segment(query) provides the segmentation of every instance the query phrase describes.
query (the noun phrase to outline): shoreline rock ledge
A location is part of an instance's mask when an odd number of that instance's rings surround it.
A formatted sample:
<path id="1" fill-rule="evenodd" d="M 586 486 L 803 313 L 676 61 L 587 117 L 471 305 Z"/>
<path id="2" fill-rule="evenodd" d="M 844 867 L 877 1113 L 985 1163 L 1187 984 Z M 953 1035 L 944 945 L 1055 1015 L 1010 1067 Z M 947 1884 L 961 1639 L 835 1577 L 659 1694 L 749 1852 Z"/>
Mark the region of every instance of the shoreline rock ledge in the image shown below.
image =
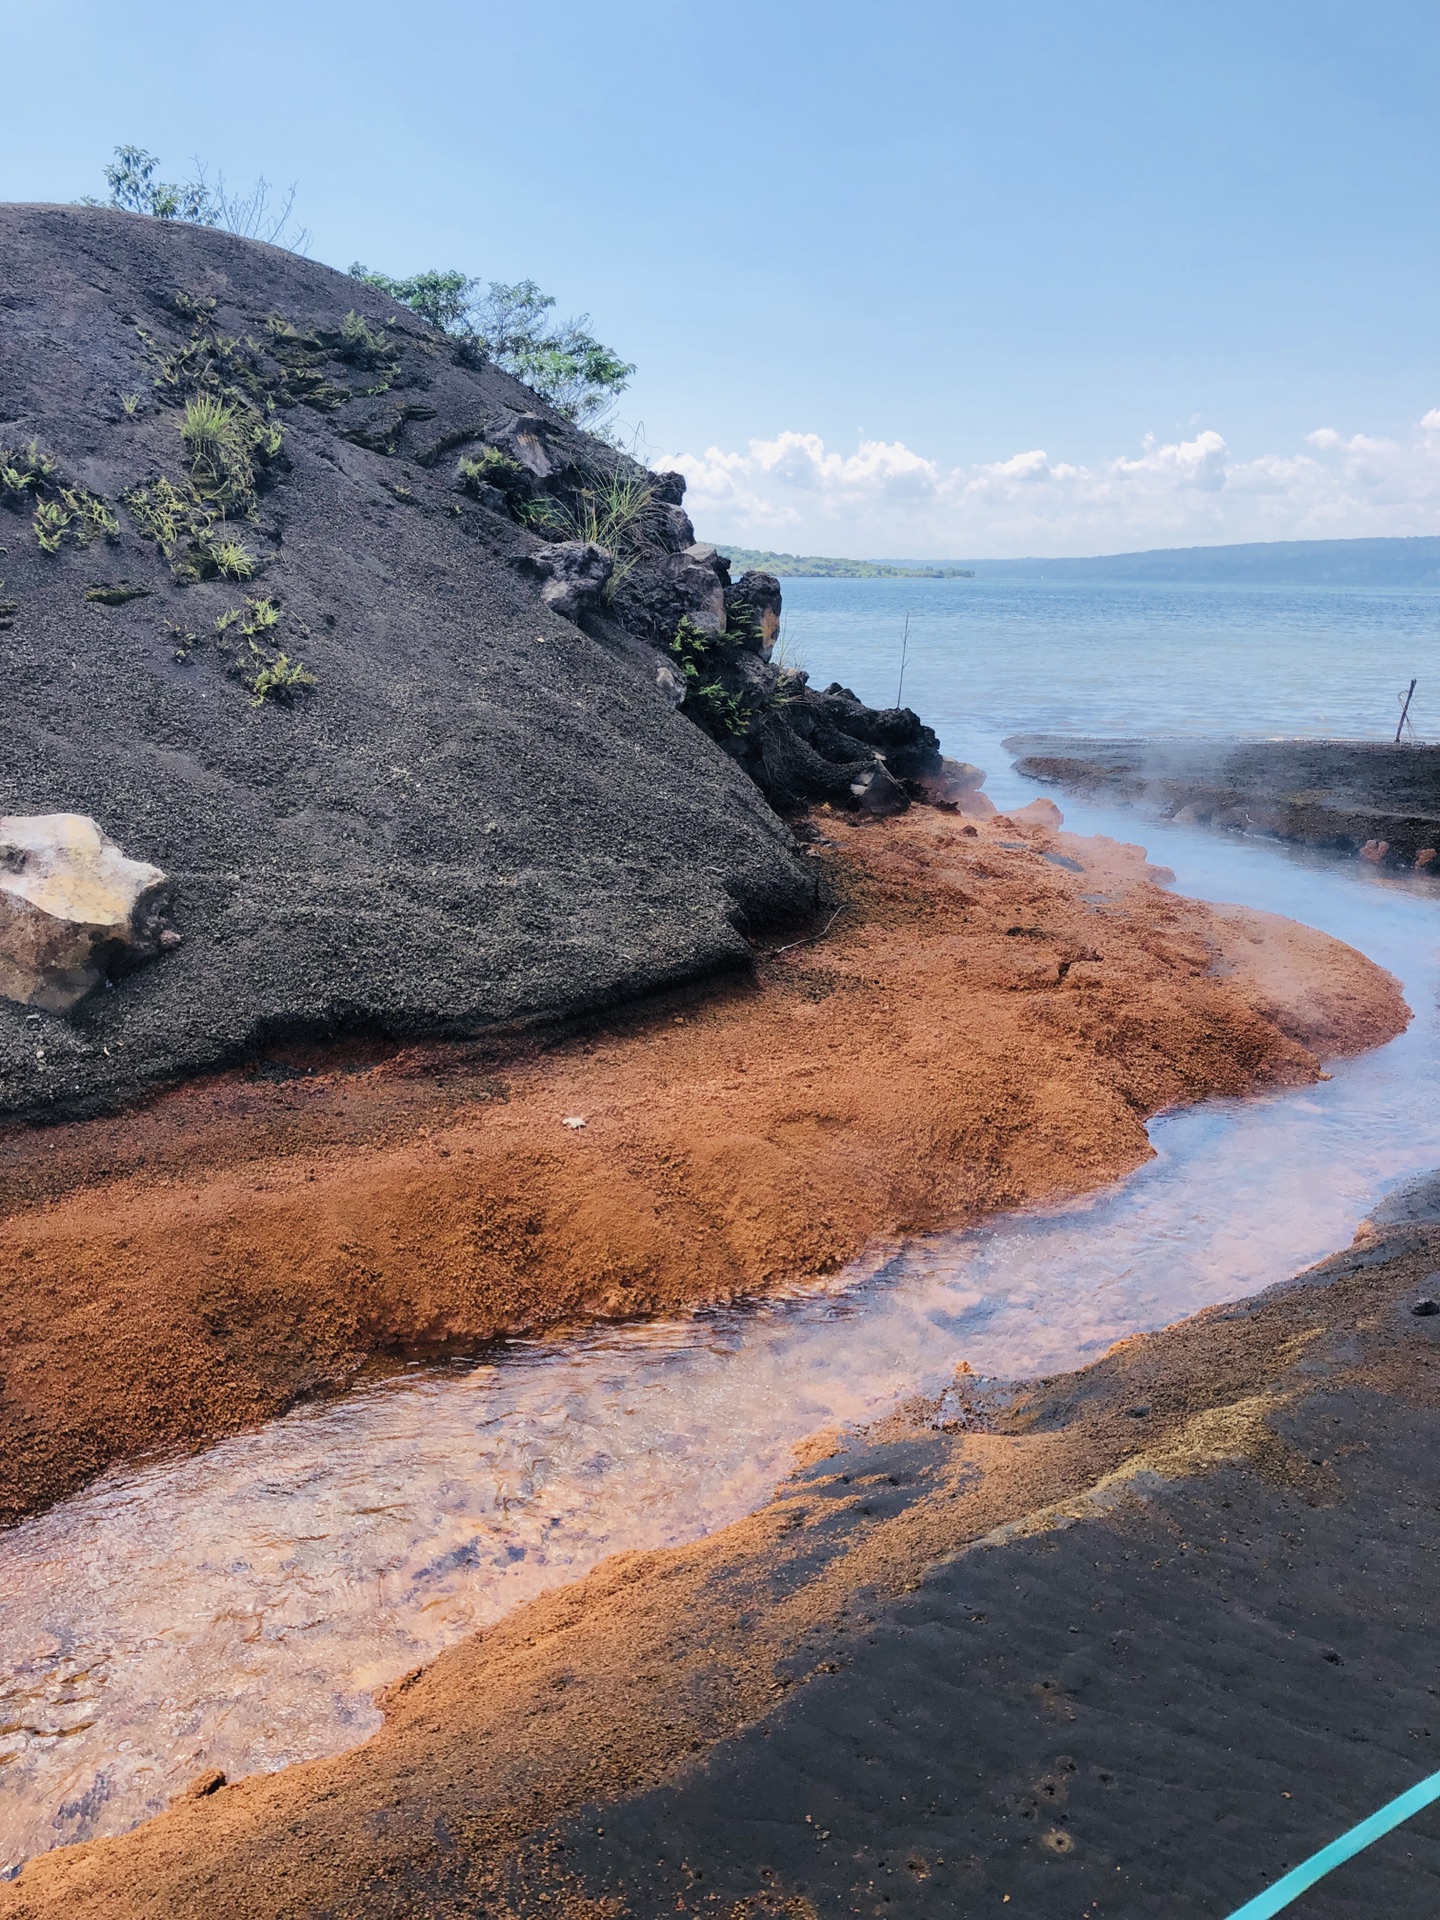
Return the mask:
<path id="1" fill-rule="evenodd" d="M 155 957 L 162 949 L 179 944 L 180 936 L 163 923 L 171 883 L 161 869 L 128 857 L 91 817 L 76 813 L 0 816 L 0 997 L 44 1012 L 67 1014 L 105 978 Z"/>

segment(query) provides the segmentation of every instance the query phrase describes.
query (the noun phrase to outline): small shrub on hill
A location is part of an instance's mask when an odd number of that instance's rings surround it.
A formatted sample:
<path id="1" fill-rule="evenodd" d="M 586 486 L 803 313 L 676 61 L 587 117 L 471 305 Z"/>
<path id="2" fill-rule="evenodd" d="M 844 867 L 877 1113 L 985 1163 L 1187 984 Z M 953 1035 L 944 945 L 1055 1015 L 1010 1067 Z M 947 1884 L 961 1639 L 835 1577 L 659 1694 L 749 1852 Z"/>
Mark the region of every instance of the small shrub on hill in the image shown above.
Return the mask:
<path id="1" fill-rule="evenodd" d="M 139 146 L 128 144 L 115 147 L 113 161 L 103 171 L 109 194 L 106 205 L 154 218 L 217 227 L 244 238 L 259 239 L 303 254 L 309 241 L 309 232 L 291 222 L 296 186 L 272 200 L 273 188 L 262 175 L 247 192 L 230 192 L 221 172 L 211 185 L 204 162 L 195 161 L 196 178 L 182 183 L 157 180 L 158 158 Z M 87 196 L 81 204 L 103 204 L 93 196 Z"/>
<path id="2" fill-rule="evenodd" d="M 338 357 L 361 369 L 372 369 L 380 367 L 395 357 L 394 345 L 384 333 L 373 330 L 360 315 L 352 310 L 341 324 L 339 331 Z"/>
<path id="3" fill-rule="evenodd" d="M 294 660 L 275 643 L 283 611 L 277 602 L 264 597 L 247 599 L 243 606 L 228 608 L 214 622 L 215 644 L 222 654 L 232 654 L 229 672 L 240 679 L 256 707 L 271 702 L 288 705 L 299 695 L 318 684 L 318 678 L 301 661 Z M 184 643 L 186 654 L 196 638 L 191 634 Z"/>
<path id="4" fill-rule="evenodd" d="M 16 504 L 22 496 L 34 496 L 55 473 L 56 462 L 42 451 L 33 439 L 24 449 L 0 448 L 0 498 L 8 504 Z"/>
<path id="5" fill-rule="evenodd" d="M 134 488 L 121 496 L 143 537 L 153 540 L 170 564 L 177 578 L 197 578 L 202 576 L 194 570 L 194 556 L 209 537 L 214 522 L 220 517 L 218 509 L 207 505 L 191 486 L 178 487 L 164 475 L 155 480 Z"/>
<path id="6" fill-rule="evenodd" d="M 428 270 L 405 280 L 375 271 L 357 262 L 350 269 L 352 276 L 378 288 L 525 383 L 569 419 L 596 429 L 636 370 L 589 332 L 589 316 L 583 314 L 561 322 L 552 317 L 557 301 L 528 279 L 512 285 L 491 281 L 482 293 L 480 281 L 455 270 Z"/>
<path id="7" fill-rule="evenodd" d="M 224 397 L 215 389 L 202 389 L 187 401 L 179 429 L 191 461 L 191 482 L 196 494 L 223 518 L 246 517 L 254 512 L 259 477 L 283 449 L 283 428 L 259 414 L 239 396 Z"/>
<path id="8" fill-rule="evenodd" d="M 86 547 L 99 537 L 113 539 L 119 535 L 119 522 L 103 498 L 77 483 L 67 483 L 60 479 L 57 462 L 33 441 L 21 449 L 0 447 L 0 501 L 13 508 L 32 510 L 32 527 L 42 552 L 56 556 L 65 543 Z"/>
<path id="9" fill-rule="evenodd" d="M 269 699 L 288 705 L 299 691 L 318 684 L 315 675 L 298 662 L 292 663 L 285 653 L 277 652 L 273 659 L 266 660 L 260 650 L 252 645 L 252 652 L 262 664 L 247 683 L 252 695 L 252 705 L 261 706 Z"/>
<path id="10" fill-rule="evenodd" d="M 466 321 L 478 282 L 458 271 L 429 270 L 406 279 L 399 279 L 368 268 L 356 261 L 349 269 L 351 276 L 378 288 L 400 304 L 406 305 L 439 330 L 459 334 L 467 333 Z"/>
<path id="11" fill-rule="evenodd" d="M 497 447 L 483 446 L 475 455 L 464 458 L 459 462 L 457 473 L 461 487 L 473 496 L 478 496 L 484 487 L 494 488 L 503 493 L 514 507 L 529 491 L 532 480 L 520 463 Z"/>

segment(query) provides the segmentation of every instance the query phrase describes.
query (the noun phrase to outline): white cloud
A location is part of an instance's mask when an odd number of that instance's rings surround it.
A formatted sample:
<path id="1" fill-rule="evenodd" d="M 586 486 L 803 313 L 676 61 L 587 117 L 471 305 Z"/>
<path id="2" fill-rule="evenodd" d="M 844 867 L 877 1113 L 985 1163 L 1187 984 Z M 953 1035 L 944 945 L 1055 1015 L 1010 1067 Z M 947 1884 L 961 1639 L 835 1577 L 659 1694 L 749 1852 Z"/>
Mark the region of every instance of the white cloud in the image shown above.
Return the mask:
<path id="1" fill-rule="evenodd" d="M 968 467 L 945 467 L 897 441 L 863 440 L 852 455 L 829 450 L 819 435 L 787 431 L 770 440 L 751 440 L 746 450 L 669 455 L 655 463 L 687 474 L 687 505 L 703 537 L 796 551 L 959 556 L 1080 553 L 1249 540 L 1440 532 L 1440 408 L 1435 408 L 1403 439 L 1349 436 L 1325 426 L 1305 436 L 1305 448 L 1240 460 L 1213 429 L 1167 444 L 1148 436 L 1137 453 L 1090 466 L 1054 461 L 1040 448 Z"/>

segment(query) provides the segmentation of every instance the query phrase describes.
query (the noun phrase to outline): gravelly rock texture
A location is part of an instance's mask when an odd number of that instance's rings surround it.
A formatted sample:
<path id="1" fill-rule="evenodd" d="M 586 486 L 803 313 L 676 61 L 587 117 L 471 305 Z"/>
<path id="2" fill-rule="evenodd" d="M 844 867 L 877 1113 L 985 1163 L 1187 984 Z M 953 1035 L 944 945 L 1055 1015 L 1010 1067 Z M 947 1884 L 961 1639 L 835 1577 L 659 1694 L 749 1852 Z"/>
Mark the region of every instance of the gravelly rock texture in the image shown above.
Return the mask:
<path id="1" fill-rule="evenodd" d="M 70 1018 L 0 1008 L 0 1114 L 89 1111 L 287 1035 L 355 1030 L 454 1034 L 603 1003 L 745 958 L 744 933 L 815 908 L 816 880 L 751 780 L 658 686 L 656 652 L 606 618 L 583 630 L 545 604 L 529 556 L 547 541 L 517 522 L 501 489 L 459 485 L 457 462 L 483 444 L 518 443 L 553 476 L 608 452 L 369 286 L 271 247 L 99 208 L 0 208 L 0 450 L 0 590 L 0 812 L 89 814 L 131 854 L 172 876 L 178 945 L 150 967 L 95 994 Z M 182 432 L 187 398 L 218 391 L 254 441 L 250 479 L 226 495 Z M 226 500 L 225 521 L 162 543 L 147 535 L 163 478 L 186 499 Z M 249 578 L 226 577 L 224 541 L 238 539 L 255 567 Z M 34 512 L 66 520 L 45 552 Z M 315 683 L 264 684 L 303 663 Z"/>

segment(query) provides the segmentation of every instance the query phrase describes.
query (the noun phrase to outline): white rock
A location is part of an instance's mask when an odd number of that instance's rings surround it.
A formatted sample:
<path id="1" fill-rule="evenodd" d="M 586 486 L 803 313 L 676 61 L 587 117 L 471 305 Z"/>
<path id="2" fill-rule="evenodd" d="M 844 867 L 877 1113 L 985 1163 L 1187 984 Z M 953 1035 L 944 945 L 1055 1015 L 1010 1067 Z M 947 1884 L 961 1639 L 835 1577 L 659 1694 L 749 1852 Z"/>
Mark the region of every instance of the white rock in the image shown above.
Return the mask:
<path id="1" fill-rule="evenodd" d="M 160 868 L 127 858 L 91 817 L 79 814 L 0 816 L 0 997 L 54 1013 L 67 1013 L 107 975 L 150 958 L 180 937 L 162 926 L 169 882 Z"/>

